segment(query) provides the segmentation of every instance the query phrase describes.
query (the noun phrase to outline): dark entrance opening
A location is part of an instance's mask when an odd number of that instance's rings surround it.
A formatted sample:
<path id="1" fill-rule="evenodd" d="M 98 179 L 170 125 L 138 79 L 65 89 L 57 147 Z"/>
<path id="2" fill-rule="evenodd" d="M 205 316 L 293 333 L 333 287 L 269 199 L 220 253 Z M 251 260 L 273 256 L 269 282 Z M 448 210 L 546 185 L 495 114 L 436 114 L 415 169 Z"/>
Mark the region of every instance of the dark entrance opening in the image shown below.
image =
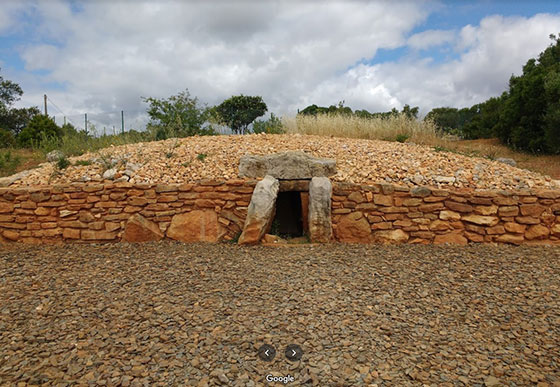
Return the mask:
<path id="1" fill-rule="evenodd" d="M 271 233 L 279 236 L 292 238 L 304 236 L 304 229 L 302 211 L 302 204 L 301 193 L 297 191 L 288 191 L 286 192 L 279 192 L 276 201 L 276 210 L 275 217 L 272 223 Z"/>

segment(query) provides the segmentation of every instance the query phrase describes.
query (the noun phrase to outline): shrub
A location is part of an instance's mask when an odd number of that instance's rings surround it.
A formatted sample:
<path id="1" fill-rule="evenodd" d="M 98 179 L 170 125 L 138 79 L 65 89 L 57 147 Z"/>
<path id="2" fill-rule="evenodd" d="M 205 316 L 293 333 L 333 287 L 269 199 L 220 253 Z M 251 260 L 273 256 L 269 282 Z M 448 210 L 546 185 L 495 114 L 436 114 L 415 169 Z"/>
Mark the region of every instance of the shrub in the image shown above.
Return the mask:
<path id="1" fill-rule="evenodd" d="M 258 120 L 253 123 L 253 132 L 257 134 L 261 133 L 274 134 L 280 134 L 284 133 L 283 125 L 281 120 L 276 116 L 272 112 L 270 118 L 267 120 Z"/>
<path id="2" fill-rule="evenodd" d="M 207 154 L 203 153 L 201 153 L 197 155 L 197 159 L 200 161 L 204 161 L 204 160 L 207 156 Z"/>
<path id="3" fill-rule="evenodd" d="M 13 156 L 11 152 L 7 151 L 8 152 L 0 152 L 0 176 L 8 176 L 13 174 L 20 163 L 20 158 L 16 156 Z"/>
<path id="4" fill-rule="evenodd" d="M 62 129 L 56 125 L 56 123 L 48 117 L 44 115 L 39 115 L 32 118 L 28 125 L 26 126 L 18 136 L 18 144 L 23 147 L 34 147 L 36 148 L 40 147 L 41 143 L 47 139 L 59 140 L 62 135 Z"/>
<path id="5" fill-rule="evenodd" d="M 71 165 L 70 161 L 65 157 L 60 157 L 56 164 L 57 168 L 61 170 L 66 168 Z"/>
<path id="6" fill-rule="evenodd" d="M 15 139 L 12 133 L 6 129 L 0 128 L 0 148 L 6 148 L 13 147 L 15 144 Z"/>
<path id="7" fill-rule="evenodd" d="M 396 137 L 396 141 L 400 143 L 404 143 L 409 137 L 409 135 L 405 134 L 398 134 Z"/>

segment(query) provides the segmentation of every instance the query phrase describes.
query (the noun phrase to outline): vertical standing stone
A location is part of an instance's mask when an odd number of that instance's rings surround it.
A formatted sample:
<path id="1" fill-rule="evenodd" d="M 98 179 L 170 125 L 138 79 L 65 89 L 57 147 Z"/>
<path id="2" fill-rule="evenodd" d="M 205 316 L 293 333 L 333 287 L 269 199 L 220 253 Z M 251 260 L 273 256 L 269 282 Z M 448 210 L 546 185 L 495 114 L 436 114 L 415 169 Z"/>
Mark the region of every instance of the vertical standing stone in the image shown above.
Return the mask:
<path id="1" fill-rule="evenodd" d="M 265 178 L 257 183 L 253 192 L 249 206 L 247 215 L 242 233 L 239 238 L 238 244 L 255 244 L 259 242 L 262 237 L 269 228 L 273 220 L 276 200 L 279 190 L 279 183 L 277 179 L 267 174 Z"/>
<path id="2" fill-rule="evenodd" d="M 309 235 L 312 242 L 326 243 L 330 241 L 332 233 L 331 218 L 331 208 L 332 186 L 330 180 L 326 177 L 313 177 L 309 186 L 309 209 L 308 213 L 309 229 Z"/>

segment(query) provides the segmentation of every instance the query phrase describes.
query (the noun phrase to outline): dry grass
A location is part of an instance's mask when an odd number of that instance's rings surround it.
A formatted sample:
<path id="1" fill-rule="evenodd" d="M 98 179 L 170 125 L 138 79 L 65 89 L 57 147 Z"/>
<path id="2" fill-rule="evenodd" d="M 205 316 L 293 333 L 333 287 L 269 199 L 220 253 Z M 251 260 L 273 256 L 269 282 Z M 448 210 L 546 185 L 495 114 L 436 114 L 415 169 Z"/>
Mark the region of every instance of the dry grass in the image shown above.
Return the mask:
<path id="1" fill-rule="evenodd" d="M 435 125 L 431 122 L 420 121 L 401 115 L 384 119 L 365 119 L 353 117 L 320 115 L 316 116 L 300 116 L 293 118 L 282 119 L 286 133 L 312 134 L 330 136 L 394 141 L 398 139 L 406 138 L 406 141 L 435 147 L 440 150 L 460 153 L 472 156 L 493 159 L 502 157 L 514 159 L 519 167 L 550 176 L 554 179 L 560 179 L 560 156 L 556 155 L 540 156 L 515 151 L 501 144 L 498 139 L 488 139 L 453 141 L 438 135 Z"/>
<path id="2" fill-rule="evenodd" d="M 0 177 L 11 175 L 18 172 L 34 168 L 45 161 L 45 156 L 40 151 L 28 149 L 7 148 L 0 148 L 0 158 L 5 158 L 6 154 L 10 153 L 10 157 L 13 161 L 10 166 L 5 163 L 0 162 Z"/>
<path id="3" fill-rule="evenodd" d="M 440 144 L 442 140 L 437 136 L 436 126 L 432 123 L 411 119 L 403 115 L 396 116 L 385 119 L 367 119 L 354 117 L 319 115 L 317 116 L 300 116 L 293 118 L 283 119 L 284 127 L 287 133 L 295 133 L 330 136 L 394 141 L 398 139 L 406 139 L 410 142 L 429 145 Z"/>
<path id="4" fill-rule="evenodd" d="M 560 179 L 560 155 L 535 155 L 527 153 L 519 152 L 513 150 L 500 143 L 499 139 L 479 139 L 477 140 L 447 141 L 445 145 L 445 149 L 465 154 L 493 159 L 502 157 L 514 159 L 517 163 L 517 167 L 526 169 L 547 175 L 554 179 Z"/>

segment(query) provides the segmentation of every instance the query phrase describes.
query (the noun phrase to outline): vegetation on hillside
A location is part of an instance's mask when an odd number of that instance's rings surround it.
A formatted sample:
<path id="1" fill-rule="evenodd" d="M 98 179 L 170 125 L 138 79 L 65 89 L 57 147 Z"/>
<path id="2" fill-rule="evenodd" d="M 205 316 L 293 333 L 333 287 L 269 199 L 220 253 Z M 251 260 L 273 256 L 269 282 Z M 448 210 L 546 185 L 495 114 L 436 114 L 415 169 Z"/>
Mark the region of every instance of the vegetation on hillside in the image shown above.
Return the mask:
<path id="1" fill-rule="evenodd" d="M 484 102 L 468 108 L 459 109 L 447 107 L 435 108 L 427 114 L 426 119 L 434 121 L 440 130 L 460 135 L 464 138 L 469 139 L 497 137 L 505 144 L 515 149 L 537 153 L 560 154 L 560 36 L 549 35 L 553 42 L 535 59 L 529 59 L 523 68 L 522 74 L 518 76 L 513 75 L 509 82 L 509 88 L 501 96 L 491 98 Z"/>

